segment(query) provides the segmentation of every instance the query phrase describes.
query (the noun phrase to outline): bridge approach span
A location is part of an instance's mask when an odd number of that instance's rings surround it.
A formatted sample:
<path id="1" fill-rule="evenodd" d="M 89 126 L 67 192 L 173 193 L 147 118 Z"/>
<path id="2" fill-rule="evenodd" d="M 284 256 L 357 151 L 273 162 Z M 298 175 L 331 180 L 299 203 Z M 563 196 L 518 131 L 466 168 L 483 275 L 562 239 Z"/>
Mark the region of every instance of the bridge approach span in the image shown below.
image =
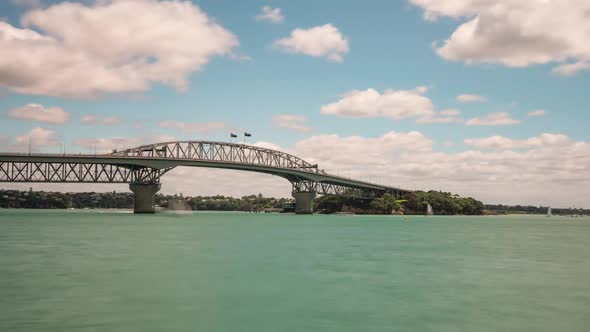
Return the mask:
<path id="1" fill-rule="evenodd" d="M 154 212 L 153 202 L 155 193 L 160 189 L 160 177 L 173 168 L 181 166 L 217 168 L 256 172 L 279 176 L 291 182 L 293 196 L 296 200 L 296 211 L 300 213 L 309 213 L 313 212 L 312 201 L 316 194 L 341 195 L 365 198 L 371 198 L 390 193 L 399 197 L 409 191 L 403 189 L 327 174 L 315 165 L 293 155 L 279 151 L 250 145 L 229 143 L 202 141 L 181 141 L 152 144 L 106 154 L 90 155 L 84 154 L 26 154 L 0 153 L 0 182 L 51 182 L 104 183 L 129 183 L 131 189 L 135 194 L 135 212 Z"/>

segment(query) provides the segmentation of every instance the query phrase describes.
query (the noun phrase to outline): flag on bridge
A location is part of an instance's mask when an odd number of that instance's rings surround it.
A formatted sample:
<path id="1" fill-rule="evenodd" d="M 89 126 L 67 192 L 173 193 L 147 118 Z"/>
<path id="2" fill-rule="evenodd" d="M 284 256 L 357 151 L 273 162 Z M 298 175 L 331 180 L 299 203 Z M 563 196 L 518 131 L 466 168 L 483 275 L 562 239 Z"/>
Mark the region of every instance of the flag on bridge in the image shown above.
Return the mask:
<path id="1" fill-rule="evenodd" d="M 251 137 L 251 134 L 246 132 L 244 132 L 244 136 L 247 137 Z"/>
<path id="2" fill-rule="evenodd" d="M 230 133 L 230 138 L 237 138 L 238 136 L 236 134 Z"/>

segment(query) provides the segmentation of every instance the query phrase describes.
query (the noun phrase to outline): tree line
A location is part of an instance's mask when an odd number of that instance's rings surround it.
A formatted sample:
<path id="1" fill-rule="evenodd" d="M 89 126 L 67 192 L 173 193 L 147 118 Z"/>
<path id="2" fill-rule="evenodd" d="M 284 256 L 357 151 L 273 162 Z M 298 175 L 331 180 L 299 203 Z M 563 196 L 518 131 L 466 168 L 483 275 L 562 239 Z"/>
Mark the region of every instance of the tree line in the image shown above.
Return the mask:
<path id="1" fill-rule="evenodd" d="M 484 213 L 485 206 L 482 202 L 471 197 L 464 198 L 454 194 L 446 192 L 432 191 L 417 191 L 408 193 L 399 199 L 393 195 L 387 194 L 380 197 L 369 200 L 340 196 L 325 196 L 321 197 L 316 200 L 316 209 L 324 213 L 331 213 L 344 211 L 348 211 L 358 213 L 383 214 L 399 213 L 400 214 L 426 214 L 428 204 L 430 204 L 434 213 L 440 215 L 455 215 L 459 214 L 470 215 L 480 215 Z"/>
<path id="2" fill-rule="evenodd" d="M 491 204 L 487 204 L 486 208 L 490 213 L 501 214 L 547 214 L 549 207 L 547 206 L 529 206 L 513 205 Z M 552 208 L 551 213 L 555 215 L 590 215 L 590 209 L 579 209 L 571 207 L 569 208 Z"/>
<path id="3" fill-rule="evenodd" d="M 357 213 L 376 214 L 388 214 L 392 213 L 407 214 L 425 214 L 428 203 L 432 207 L 434 214 L 449 215 L 512 214 L 516 213 L 531 214 L 547 214 L 548 207 L 539 206 L 503 205 L 485 205 L 480 201 L 470 197 L 461 197 L 452 193 L 436 191 L 417 191 L 406 194 L 399 198 L 389 194 L 371 200 L 340 196 L 327 195 L 316 198 L 314 203 L 316 212 L 325 213 L 332 213 L 346 211 Z M 72 208 L 79 209 L 88 208 L 107 209 L 111 208 L 122 209 L 133 209 L 133 194 L 129 192 L 72 192 L 64 193 L 58 192 L 6 190 L 0 189 L 0 208 L 26 208 L 63 209 Z M 261 194 L 245 196 L 238 198 L 222 195 L 185 197 L 181 195 L 169 195 L 157 194 L 155 200 L 157 205 L 165 208 L 190 210 L 237 211 L 258 211 L 270 209 L 292 211 L 294 201 L 290 198 L 281 198 L 265 197 Z M 560 208 L 553 208 L 552 213 L 556 215 L 590 215 L 590 209 Z"/>
<path id="4" fill-rule="evenodd" d="M 30 191 L 6 190 L 0 189 L 0 208 L 56 209 L 66 209 L 70 208 L 79 209 L 89 208 L 104 209 L 133 209 L 133 194 L 129 192 L 60 192 Z M 210 196 L 183 197 L 183 195 L 171 195 L 157 194 L 155 198 L 155 204 L 165 208 L 192 210 L 239 211 L 246 211 L 272 209 L 280 209 L 288 206 L 293 199 L 265 197 L 261 194 L 245 196 L 238 198 L 220 195 Z"/>

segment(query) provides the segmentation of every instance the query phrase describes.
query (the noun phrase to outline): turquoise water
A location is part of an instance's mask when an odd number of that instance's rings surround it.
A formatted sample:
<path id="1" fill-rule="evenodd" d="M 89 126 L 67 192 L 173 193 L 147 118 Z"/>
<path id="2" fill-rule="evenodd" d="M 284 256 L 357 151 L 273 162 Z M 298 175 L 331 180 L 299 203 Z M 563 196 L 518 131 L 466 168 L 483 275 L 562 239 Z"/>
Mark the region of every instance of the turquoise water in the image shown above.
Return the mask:
<path id="1" fill-rule="evenodd" d="M 78 211 L 0 210 L 0 331 L 405 331 L 589 331 L 590 324 L 590 218 L 504 217 L 410 217 L 408 223 L 398 216 L 309 216 L 219 213 L 136 215 L 126 213 Z"/>

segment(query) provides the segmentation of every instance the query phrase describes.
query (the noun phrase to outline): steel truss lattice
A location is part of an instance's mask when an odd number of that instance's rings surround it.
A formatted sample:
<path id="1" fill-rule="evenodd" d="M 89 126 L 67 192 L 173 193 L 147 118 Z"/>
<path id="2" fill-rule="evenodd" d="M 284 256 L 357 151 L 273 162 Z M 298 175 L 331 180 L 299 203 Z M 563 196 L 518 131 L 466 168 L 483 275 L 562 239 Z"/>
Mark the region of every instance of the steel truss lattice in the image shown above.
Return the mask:
<path id="1" fill-rule="evenodd" d="M 135 183 L 158 184 L 162 175 L 170 169 L 164 169 L 162 170 L 144 167 L 115 165 L 92 163 L 59 163 L 37 162 L 0 162 L 0 182 L 50 182 L 91 183 Z"/>
<path id="2" fill-rule="evenodd" d="M 314 192 L 323 195 L 335 195 L 367 199 L 372 199 L 376 197 L 379 197 L 388 192 L 400 199 L 404 193 L 396 190 L 386 191 L 388 190 L 380 190 L 349 186 L 335 184 L 323 182 L 318 182 L 306 180 L 290 180 L 292 184 L 292 193 L 301 192 Z"/>
<path id="3" fill-rule="evenodd" d="M 300 158 L 284 152 L 260 147 L 241 144 L 203 141 L 179 141 L 146 145 L 131 149 L 120 151 L 114 151 L 111 155 L 124 157 L 153 158 L 209 161 L 215 161 L 266 166 L 281 168 L 305 170 L 310 172 L 321 173 L 316 164 L 311 164 Z"/>

